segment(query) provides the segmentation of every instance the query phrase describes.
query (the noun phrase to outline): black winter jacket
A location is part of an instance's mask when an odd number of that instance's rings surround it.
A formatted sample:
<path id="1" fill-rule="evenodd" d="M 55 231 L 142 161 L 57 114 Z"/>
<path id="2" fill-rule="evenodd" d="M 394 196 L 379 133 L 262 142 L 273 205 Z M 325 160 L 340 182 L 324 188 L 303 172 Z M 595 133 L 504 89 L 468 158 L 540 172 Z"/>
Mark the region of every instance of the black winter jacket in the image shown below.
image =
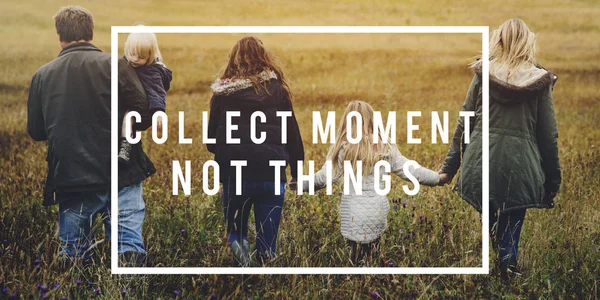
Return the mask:
<path id="1" fill-rule="evenodd" d="M 304 161 L 304 152 L 302 140 L 289 95 L 279 80 L 272 78 L 266 84 L 269 93 L 257 93 L 254 87 L 246 87 L 233 82 L 233 90 L 229 89 L 231 93 L 214 90 L 228 90 L 217 84 L 213 85 L 214 94 L 211 100 L 210 118 L 208 129 L 209 137 L 216 137 L 216 144 L 208 144 L 207 147 L 209 151 L 215 154 L 215 160 L 219 164 L 221 181 L 227 178 L 235 178 L 235 168 L 230 166 L 231 160 L 247 160 L 247 166 L 242 168 L 242 179 L 247 180 L 257 180 L 270 181 L 274 180 L 274 167 L 269 165 L 269 160 L 283 160 L 290 164 L 292 177 L 296 177 L 297 161 Z M 256 136 L 260 137 L 262 131 L 266 134 L 266 141 L 261 144 L 255 144 L 251 139 L 250 116 L 257 111 L 261 111 L 267 116 L 264 124 L 257 117 L 256 128 Z M 227 111 L 239 111 L 241 116 L 232 118 L 232 125 L 238 125 L 237 130 L 232 131 L 232 138 L 240 138 L 240 144 L 226 144 L 226 115 Z M 292 116 L 287 118 L 287 144 L 281 142 L 282 118 L 276 116 L 277 111 L 292 111 Z M 285 166 L 281 170 L 281 180 L 286 182 Z"/>
<path id="2" fill-rule="evenodd" d="M 47 154 L 48 172 L 44 193 L 44 205 L 56 204 L 54 195 L 91 191 L 108 191 L 110 187 L 110 154 L 111 136 L 110 132 L 111 106 L 110 56 L 89 43 L 77 43 L 63 49 L 55 60 L 41 67 L 34 75 L 31 82 L 28 101 L 28 132 L 35 141 L 48 140 L 48 150 Z M 143 123 L 135 125 L 135 130 L 145 130 L 150 124 L 150 116 L 146 97 L 134 70 L 123 61 L 119 61 L 119 98 L 128 104 L 129 110 L 137 110 L 141 114 Z M 134 147 L 135 163 L 128 168 L 119 170 L 119 187 L 139 182 L 154 172 L 154 167 L 144 154 L 140 143 Z M 119 109 L 120 121 L 124 113 Z"/>

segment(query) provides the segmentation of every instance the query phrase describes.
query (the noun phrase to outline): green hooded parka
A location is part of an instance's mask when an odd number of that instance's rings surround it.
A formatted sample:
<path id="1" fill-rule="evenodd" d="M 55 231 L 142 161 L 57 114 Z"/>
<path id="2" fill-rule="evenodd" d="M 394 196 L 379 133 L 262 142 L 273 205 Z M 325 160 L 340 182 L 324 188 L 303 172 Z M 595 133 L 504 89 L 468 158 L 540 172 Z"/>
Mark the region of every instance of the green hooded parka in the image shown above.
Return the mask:
<path id="1" fill-rule="evenodd" d="M 551 208 L 555 205 L 550 194 L 559 190 L 561 179 L 561 172 L 558 154 L 558 132 L 556 123 L 552 93 L 557 77 L 553 73 L 534 65 L 527 69 L 522 69 L 512 76 L 512 81 L 501 80 L 497 75 L 505 74 L 490 74 L 489 85 L 489 190 L 490 212 L 505 212 L 518 209 L 531 208 Z M 464 127 L 464 118 L 460 118 L 459 123 L 455 131 L 448 153 L 441 169 L 452 178 L 461 168 L 455 190 L 465 200 L 481 213 L 482 209 L 482 84 L 481 67 L 474 67 L 475 73 L 468 91 L 462 110 L 475 112 L 475 118 L 471 118 L 469 128 Z M 465 144 L 465 129 L 470 132 L 470 142 Z"/>

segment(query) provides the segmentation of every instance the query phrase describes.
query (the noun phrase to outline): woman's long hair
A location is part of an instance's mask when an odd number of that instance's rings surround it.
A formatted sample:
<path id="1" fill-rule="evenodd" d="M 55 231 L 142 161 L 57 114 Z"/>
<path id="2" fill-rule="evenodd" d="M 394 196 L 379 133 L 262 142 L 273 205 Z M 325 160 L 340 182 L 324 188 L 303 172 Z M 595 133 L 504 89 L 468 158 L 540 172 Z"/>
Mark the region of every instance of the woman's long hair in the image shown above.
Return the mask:
<path id="1" fill-rule="evenodd" d="M 257 94 L 262 92 L 269 93 L 266 86 L 267 82 L 262 80 L 260 74 L 264 72 L 272 71 L 276 73 L 278 79 L 291 97 L 291 92 L 285 76 L 277 58 L 269 51 L 264 47 L 262 41 L 256 37 L 250 36 L 240 39 L 234 46 L 229 55 L 229 60 L 223 72 L 221 78 L 238 79 L 248 79 L 252 82 Z"/>
<path id="2" fill-rule="evenodd" d="M 536 41 L 536 36 L 521 19 L 516 18 L 505 21 L 498 29 L 493 31 L 490 40 L 489 48 L 490 62 L 490 74 L 500 69 L 506 69 L 509 79 L 518 68 L 527 63 L 535 65 L 536 63 L 535 56 L 537 48 Z M 471 66 L 476 66 L 479 62 L 474 62 Z"/>
<path id="3" fill-rule="evenodd" d="M 390 152 L 390 144 L 384 144 L 380 135 L 378 144 L 373 144 L 373 137 L 374 131 L 373 127 L 374 111 L 372 107 L 366 102 L 362 101 L 353 101 L 348 104 L 337 130 L 335 144 L 330 147 L 327 156 L 327 160 L 332 160 L 333 172 L 334 178 L 339 178 L 343 172 L 339 169 L 339 165 L 343 165 L 343 161 L 347 160 L 351 162 L 354 169 L 356 170 L 356 161 L 362 161 L 363 176 L 369 176 L 375 164 L 386 154 Z M 354 111 L 358 112 L 362 117 L 362 138 L 358 144 L 352 144 L 347 141 L 347 118 L 349 113 Z M 342 158 L 340 158 L 339 154 L 342 149 L 346 149 Z M 355 123 L 353 129 L 357 128 Z"/>

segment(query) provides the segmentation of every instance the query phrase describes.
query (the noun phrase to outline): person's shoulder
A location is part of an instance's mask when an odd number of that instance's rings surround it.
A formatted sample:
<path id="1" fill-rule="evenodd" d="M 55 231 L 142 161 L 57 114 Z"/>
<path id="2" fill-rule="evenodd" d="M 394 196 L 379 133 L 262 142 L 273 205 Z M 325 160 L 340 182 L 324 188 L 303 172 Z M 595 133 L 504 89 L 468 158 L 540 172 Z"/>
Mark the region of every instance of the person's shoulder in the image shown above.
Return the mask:
<path id="1" fill-rule="evenodd" d="M 473 74 L 472 83 L 470 84 L 481 84 L 482 82 L 482 63 L 481 59 L 478 59 L 477 61 L 469 66 L 469 68 L 472 72 Z"/>
<path id="2" fill-rule="evenodd" d="M 386 152 L 386 156 L 393 158 L 395 158 L 403 156 L 397 144 L 389 144 L 389 146 Z"/>
<path id="3" fill-rule="evenodd" d="M 35 71 L 33 76 L 36 77 L 42 76 L 49 70 L 53 68 L 53 67 L 56 63 L 56 59 L 53 60 L 41 66 Z"/>
<path id="4" fill-rule="evenodd" d="M 548 69 L 539 64 L 536 64 L 536 68 L 546 71 L 548 74 L 547 76 L 549 77 L 551 86 L 553 88 L 556 83 L 556 82 L 558 79 L 558 77 L 556 73 L 555 72 Z"/>
<path id="5" fill-rule="evenodd" d="M 109 53 L 101 52 L 93 52 L 93 57 L 97 64 L 104 66 L 110 66 L 112 63 L 111 55 Z"/>
<path id="6" fill-rule="evenodd" d="M 78 53 L 78 56 L 81 60 L 89 62 L 95 61 L 110 64 L 111 62 L 111 55 L 108 53 L 101 51 L 101 50 L 94 47 L 93 49 L 98 49 L 95 51 L 77 51 L 74 53 Z M 58 57 L 61 58 L 61 56 Z"/>
<path id="7" fill-rule="evenodd" d="M 104 52 L 97 52 L 97 54 L 95 54 L 99 57 L 98 58 L 102 60 L 106 60 L 111 61 L 111 54 Z"/>
<path id="8" fill-rule="evenodd" d="M 156 62 L 151 64 L 152 67 L 158 70 L 167 70 L 171 71 L 162 61 L 158 61 Z"/>
<path id="9" fill-rule="evenodd" d="M 270 79 L 267 83 L 267 88 L 269 92 L 269 94 L 285 99 L 289 99 L 289 93 L 283 85 L 283 83 L 278 79 Z"/>
<path id="10" fill-rule="evenodd" d="M 164 63 L 160 62 L 157 62 L 147 66 L 149 71 L 153 73 L 159 74 L 160 76 L 164 78 L 168 78 L 172 77 L 172 70 L 167 67 Z"/>
<path id="11" fill-rule="evenodd" d="M 119 57 L 118 60 L 118 65 L 121 67 L 128 67 L 132 68 L 126 59 L 126 58 L 123 57 Z"/>
<path id="12" fill-rule="evenodd" d="M 162 74 L 166 68 L 163 67 L 162 64 L 158 63 L 153 63 L 151 64 L 134 67 L 135 71 L 138 73 L 149 75 L 162 75 Z"/>
<path id="13" fill-rule="evenodd" d="M 129 64 L 125 58 L 121 57 L 119 57 L 118 60 L 118 67 L 119 73 L 124 73 L 122 72 L 131 73 L 135 73 L 135 71 L 133 67 Z"/>
<path id="14" fill-rule="evenodd" d="M 60 67 L 61 61 L 60 57 L 56 57 L 58 58 L 55 58 L 51 61 L 43 65 L 37 69 L 33 76 L 34 77 L 42 77 L 46 75 L 46 74 L 54 69 L 56 69 Z"/>
<path id="15" fill-rule="evenodd" d="M 388 144 L 385 150 L 381 155 L 381 159 L 386 161 L 392 165 L 401 160 L 403 156 L 401 153 L 397 144 Z"/>

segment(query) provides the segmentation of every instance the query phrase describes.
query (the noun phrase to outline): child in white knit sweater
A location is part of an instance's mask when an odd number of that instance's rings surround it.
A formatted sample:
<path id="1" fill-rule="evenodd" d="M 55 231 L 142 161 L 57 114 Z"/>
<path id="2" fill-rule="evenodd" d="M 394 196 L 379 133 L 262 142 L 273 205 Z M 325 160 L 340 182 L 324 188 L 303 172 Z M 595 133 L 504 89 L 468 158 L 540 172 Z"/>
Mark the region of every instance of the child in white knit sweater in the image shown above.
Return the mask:
<path id="1" fill-rule="evenodd" d="M 315 191 L 327 186 L 328 174 L 332 177 L 331 182 L 339 181 L 343 176 L 344 164 L 351 164 L 353 170 L 357 170 L 357 165 L 363 169 L 362 190 L 358 192 L 348 186 L 344 186 L 345 193 L 342 197 L 340 207 L 341 233 L 348 240 L 352 250 L 352 260 L 355 265 L 374 253 L 378 253 L 379 240 L 386 228 L 389 209 L 389 203 L 387 197 L 381 194 L 381 190 L 384 185 L 384 176 L 392 172 L 407 180 L 411 175 L 422 185 L 435 186 L 440 182 L 440 175 L 436 172 L 419 166 L 402 155 L 396 145 L 384 143 L 379 136 L 379 143 L 373 143 L 373 121 L 374 111 L 368 103 L 361 101 L 350 102 L 338 127 L 335 144 L 328 151 L 327 160 L 332 162 L 324 165 L 315 175 L 314 180 Z M 362 117 L 362 139 L 356 144 L 352 144 L 347 141 L 347 133 L 346 122 L 348 114 L 354 111 L 358 112 Z M 310 187 L 308 181 L 303 181 L 302 191 L 308 191 Z M 414 163 L 407 168 L 403 165 L 408 162 Z M 377 163 L 384 160 L 390 168 L 384 167 L 385 163 Z M 406 175 L 405 170 L 411 173 Z"/>

